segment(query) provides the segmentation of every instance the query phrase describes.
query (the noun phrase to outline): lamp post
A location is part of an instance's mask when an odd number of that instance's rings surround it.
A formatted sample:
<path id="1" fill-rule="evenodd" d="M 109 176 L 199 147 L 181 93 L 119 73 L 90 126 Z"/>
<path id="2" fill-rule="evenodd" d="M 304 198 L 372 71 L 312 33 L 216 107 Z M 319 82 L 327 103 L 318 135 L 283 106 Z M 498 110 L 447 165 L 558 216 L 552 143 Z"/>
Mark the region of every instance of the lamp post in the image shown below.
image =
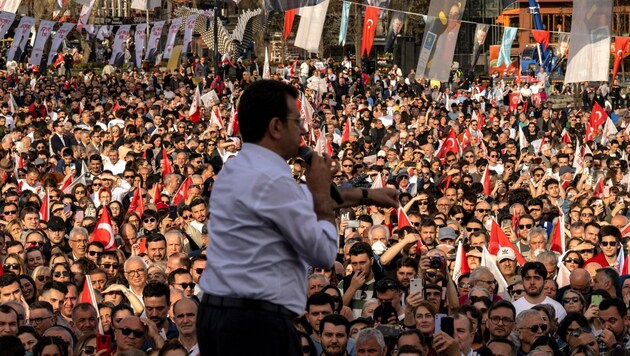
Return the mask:
<path id="1" fill-rule="evenodd" d="M 219 58 L 218 43 L 218 25 L 219 13 L 221 5 L 221 0 L 214 0 L 214 15 L 213 13 L 214 21 L 213 25 L 214 35 L 214 49 L 213 53 L 214 59 L 214 72 L 215 78 L 218 74 L 219 62 L 220 56 Z"/>

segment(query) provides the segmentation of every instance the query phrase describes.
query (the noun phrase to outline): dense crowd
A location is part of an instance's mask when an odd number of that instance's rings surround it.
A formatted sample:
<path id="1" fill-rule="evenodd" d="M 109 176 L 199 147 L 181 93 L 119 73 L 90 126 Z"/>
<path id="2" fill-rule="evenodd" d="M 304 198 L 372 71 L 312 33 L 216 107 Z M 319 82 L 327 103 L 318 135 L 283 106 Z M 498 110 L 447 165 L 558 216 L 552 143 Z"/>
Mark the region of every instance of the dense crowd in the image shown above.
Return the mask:
<path id="1" fill-rule="evenodd" d="M 304 144 L 333 157 L 338 168 L 332 181 L 340 187 L 393 187 L 400 192 L 400 210 L 364 206 L 338 210 L 339 252 L 336 265 L 309 270 L 305 313 L 296 319 L 304 355 L 491 355 L 617 355 L 630 346 L 628 256 L 628 155 L 630 144 L 618 85 L 576 86 L 575 91 L 585 93 L 577 105 L 555 107 L 545 93 L 572 92 L 550 84 L 546 73 L 513 81 L 494 76 L 486 80 L 467 78 L 458 83 L 437 83 L 416 78 L 413 70 L 405 74 L 396 65 L 367 73 L 345 58 L 339 63 L 330 58 L 287 63 L 272 70 L 271 79 L 290 83 L 302 92 L 299 105 L 305 125 Z M 0 177 L 0 236 L 3 274 L 0 278 L 0 353 L 26 349 L 26 354 L 93 355 L 106 348 L 118 355 L 198 355 L 196 312 L 203 293 L 198 283 L 206 265 L 205 249 L 217 236 L 208 236 L 208 200 L 218 173 L 241 149 L 237 115 L 238 97 L 254 82 L 262 79 L 262 63 L 228 56 L 216 77 L 204 58 L 191 57 L 177 70 L 104 67 L 103 71 L 69 70 L 45 73 L 20 67 L 0 72 Z M 93 238 L 104 210 L 110 215 L 116 250 Z M 618 133 L 589 125 L 594 102 L 607 109 Z M 302 183 L 308 164 L 298 158 L 287 162 L 296 181 Z M 204 97 L 200 122 L 190 118 L 196 87 Z M 82 301 L 88 275 L 98 305 Z M 490 245 L 499 232 L 511 241 L 495 249 Z M 562 235 L 563 247 L 553 246 L 555 234 Z M 510 101 L 518 93 L 518 104 Z"/>

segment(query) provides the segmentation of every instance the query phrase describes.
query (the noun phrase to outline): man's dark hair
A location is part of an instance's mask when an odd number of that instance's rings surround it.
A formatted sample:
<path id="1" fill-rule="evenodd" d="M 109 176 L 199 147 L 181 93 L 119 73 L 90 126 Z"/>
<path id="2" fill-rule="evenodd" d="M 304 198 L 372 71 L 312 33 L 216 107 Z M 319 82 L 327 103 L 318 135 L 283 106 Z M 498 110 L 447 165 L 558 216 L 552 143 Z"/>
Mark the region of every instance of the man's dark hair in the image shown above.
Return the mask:
<path id="1" fill-rule="evenodd" d="M 363 242 L 359 242 L 351 246 L 349 253 L 350 256 L 357 256 L 363 254 L 367 254 L 369 258 L 370 257 L 373 257 L 372 249 L 370 245 L 367 243 Z"/>
<path id="2" fill-rule="evenodd" d="M 277 118 L 282 122 L 286 124 L 289 110 L 287 103 L 287 99 L 297 99 L 299 94 L 296 88 L 282 82 L 269 80 L 259 80 L 250 85 L 241 96 L 238 107 L 240 130 L 244 142 L 256 143 L 262 140 L 268 129 L 269 124 L 273 118 Z"/>
<path id="3" fill-rule="evenodd" d="M 30 310 L 39 309 L 45 309 L 49 311 L 51 315 L 52 313 L 53 315 L 54 311 L 53 307 L 49 302 L 45 301 L 38 301 L 31 303 L 29 307 Z"/>
<path id="4" fill-rule="evenodd" d="M 605 277 L 609 279 L 611 282 L 616 291 L 619 285 L 619 274 L 616 270 L 611 267 L 604 267 L 606 268 L 601 268 L 595 271 L 598 273 L 600 272 L 605 275 Z"/>
<path id="5" fill-rule="evenodd" d="M 119 264 L 121 263 L 119 260 L 118 254 L 114 251 L 116 250 L 112 250 L 108 251 L 105 251 L 98 256 L 97 259 L 99 265 L 102 264 L 102 261 L 104 257 L 112 257 L 116 259 L 116 262 L 117 260 Z"/>
<path id="6" fill-rule="evenodd" d="M 166 244 L 166 240 L 163 234 L 155 233 L 147 236 L 146 245 L 148 246 L 149 243 L 158 242 L 162 241 L 163 242 Z"/>
<path id="7" fill-rule="evenodd" d="M 168 285 L 158 282 L 151 282 L 146 284 L 143 290 L 143 299 L 150 297 L 157 297 L 155 298 L 165 297 L 167 305 L 170 305 L 170 289 Z"/>
<path id="8" fill-rule="evenodd" d="M 378 293 L 385 293 L 390 290 L 393 290 L 397 292 L 400 292 L 402 288 L 401 284 L 398 281 L 388 277 L 380 280 L 375 283 L 375 291 Z"/>
<path id="9" fill-rule="evenodd" d="M 112 318 L 114 317 L 116 313 L 120 311 L 125 310 L 129 311 L 132 314 L 130 315 L 134 315 L 134 311 L 132 307 L 128 304 L 124 303 L 121 303 L 113 308 L 111 314 Z"/>
<path id="10" fill-rule="evenodd" d="M 14 314 L 16 318 L 16 321 L 19 320 L 19 316 L 16 310 L 12 308 L 8 305 L 7 304 L 3 304 L 1 305 L 0 306 L 0 313 L 7 314 Z"/>
<path id="11" fill-rule="evenodd" d="M 45 283 L 40 294 L 41 295 L 45 294 L 48 291 L 52 289 L 56 290 L 60 292 L 64 295 L 68 293 L 67 287 L 62 283 L 55 281 L 52 281 Z"/>
<path id="12" fill-rule="evenodd" d="M 369 215 L 361 215 L 356 219 L 359 221 L 367 222 L 368 223 L 373 224 L 373 220 L 371 216 Z"/>
<path id="13" fill-rule="evenodd" d="M 413 270 L 417 270 L 418 266 L 418 264 L 415 260 L 415 259 L 408 257 L 403 257 L 399 259 L 398 259 L 396 263 L 396 270 L 398 270 L 403 267 L 409 267 L 415 269 Z"/>
<path id="14" fill-rule="evenodd" d="M 598 233 L 599 241 L 601 242 L 603 237 L 606 236 L 613 236 L 616 240 L 616 242 L 618 242 L 622 239 L 622 235 L 620 231 L 616 226 L 612 225 L 606 225 L 601 227 Z"/>
<path id="15" fill-rule="evenodd" d="M 513 318 L 517 317 L 516 316 L 516 312 L 515 308 L 512 303 L 506 300 L 500 300 L 496 302 L 495 302 L 488 308 L 487 315 L 490 316 L 493 311 L 499 308 L 507 308 L 511 310 Z"/>
<path id="16" fill-rule="evenodd" d="M 0 288 L 2 288 L 10 285 L 17 282 L 19 283 L 19 281 L 18 276 L 11 272 L 6 272 L 1 276 L 0 277 Z"/>
<path id="17" fill-rule="evenodd" d="M 349 336 L 350 328 L 350 324 L 348 320 L 344 317 L 338 314 L 332 314 L 325 316 L 320 323 L 320 328 L 319 333 L 323 332 L 326 323 L 330 323 L 336 326 L 344 326 L 346 331 L 346 335 Z"/>
<path id="18" fill-rule="evenodd" d="M 201 205 L 207 206 L 205 199 L 201 198 L 196 198 L 192 200 L 189 206 L 192 209 L 194 206 Z"/>
<path id="19" fill-rule="evenodd" d="M 527 273 L 529 271 L 534 269 L 535 273 L 541 276 L 543 280 L 547 279 L 547 271 L 543 263 L 539 262 L 526 262 L 524 266 L 522 267 L 521 272 L 521 276 L 524 280 Z"/>
<path id="20" fill-rule="evenodd" d="M 175 276 L 178 275 L 185 274 L 190 275 L 190 271 L 184 268 L 179 268 L 170 272 L 167 278 L 168 284 L 171 285 L 175 282 Z"/>
<path id="21" fill-rule="evenodd" d="M 24 347 L 20 339 L 16 336 L 0 336 L 0 350 L 2 350 L 2 355 L 24 355 L 25 351 Z"/>
<path id="22" fill-rule="evenodd" d="M 309 312 L 310 310 L 310 306 L 313 305 L 324 305 L 328 304 L 331 306 L 331 310 L 334 311 L 334 302 L 333 298 L 329 294 L 321 292 L 319 292 L 310 296 L 307 300 L 306 311 Z"/>

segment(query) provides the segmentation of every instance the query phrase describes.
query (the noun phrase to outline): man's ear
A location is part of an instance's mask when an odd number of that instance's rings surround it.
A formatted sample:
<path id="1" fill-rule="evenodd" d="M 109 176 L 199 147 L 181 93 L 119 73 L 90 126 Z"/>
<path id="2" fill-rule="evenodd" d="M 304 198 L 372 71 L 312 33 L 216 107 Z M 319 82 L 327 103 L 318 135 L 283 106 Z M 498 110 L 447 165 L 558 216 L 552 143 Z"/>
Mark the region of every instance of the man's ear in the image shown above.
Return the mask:
<path id="1" fill-rule="evenodd" d="M 281 122 L 279 118 L 275 117 L 270 120 L 270 121 L 267 128 L 267 132 L 266 134 L 270 135 L 270 137 L 274 139 L 278 139 L 282 137 L 283 135 L 283 130 L 282 126 L 285 124 Z"/>

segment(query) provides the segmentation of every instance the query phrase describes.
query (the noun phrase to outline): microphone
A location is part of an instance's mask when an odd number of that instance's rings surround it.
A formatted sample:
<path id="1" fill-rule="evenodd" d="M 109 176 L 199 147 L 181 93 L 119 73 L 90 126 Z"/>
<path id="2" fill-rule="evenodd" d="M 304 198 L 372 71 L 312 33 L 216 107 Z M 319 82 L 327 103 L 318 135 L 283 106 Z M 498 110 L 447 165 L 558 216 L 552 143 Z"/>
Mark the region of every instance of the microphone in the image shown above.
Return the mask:
<path id="1" fill-rule="evenodd" d="M 308 164 L 310 165 L 312 160 L 313 150 L 309 147 L 300 147 L 298 151 L 298 156 L 302 159 Z M 342 197 L 340 192 L 335 184 L 331 184 L 330 190 L 330 194 L 334 201 L 339 205 L 343 204 L 344 200 Z"/>

